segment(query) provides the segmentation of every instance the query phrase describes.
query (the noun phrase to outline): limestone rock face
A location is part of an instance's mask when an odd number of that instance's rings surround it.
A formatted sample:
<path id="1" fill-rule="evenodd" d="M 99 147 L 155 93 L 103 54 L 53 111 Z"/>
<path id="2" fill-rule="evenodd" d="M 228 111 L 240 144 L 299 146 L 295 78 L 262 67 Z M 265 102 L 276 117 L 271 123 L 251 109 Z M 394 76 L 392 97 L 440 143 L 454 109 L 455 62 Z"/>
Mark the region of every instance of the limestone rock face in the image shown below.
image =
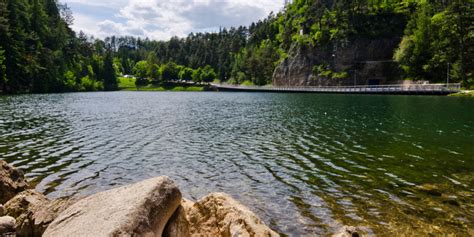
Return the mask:
<path id="1" fill-rule="evenodd" d="M 381 84 L 386 84 L 397 79 L 398 70 L 396 66 L 392 61 L 394 51 L 399 44 L 401 37 L 393 38 L 379 38 L 375 39 L 363 38 L 352 39 L 345 47 L 331 45 L 312 47 L 293 44 L 288 53 L 288 57 L 277 66 L 273 74 L 272 85 L 282 87 L 301 86 L 351 86 L 355 84 L 360 85 L 365 85 L 375 80 Z M 342 78 L 333 78 L 329 76 L 318 75 L 313 72 L 314 67 L 326 65 L 334 72 L 344 72 L 348 73 L 348 77 Z"/>
<path id="2" fill-rule="evenodd" d="M 58 236 L 93 236 L 97 237 L 104 236 L 161 236 L 164 228 L 168 221 L 180 204 L 181 200 L 181 193 L 174 183 L 167 177 L 158 177 L 130 185 L 98 193 L 83 199 L 74 204 L 61 213 L 48 227 L 43 236 L 47 237 Z"/>
<path id="3" fill-rule="evenodd" d="M 27 187 L 27 183 L 23 172 L 9 165 L 4 161 L 0 159 L 0 205 L 5 203 L 12 198 L 18 193 L 25 190 Z"/>
<path id="4" fill-rule="evenodd" d="M 301 86 L 312 86 L 316 84 L 311 80 L 312 76 L 314 61 L 311 56 L 313 54 L 306 51 L 309 51 L 306 49 L 299 48 L 294 44 L 290 51 L 294 52 L 291 56 L 281 62 L 281 63 L 275 70 L 273 76 L 273 80 L 272 85 L 282 87 Z"/>
<path id="5" fill-rule="evenodd" d="M 21 192 L 5 204 L 7 214 L 15 218 L 16 218 L 16 233 L 20 236 L 41 236 L 47 227 L 57 216 L 59 212 L 65 209 L 73 200 L 67 200 L 60 199 L 51 201 L 42 194 L 34 190 L 26 190 L 28 191 Z"/>
<path id="6" fill-rule="evenodd" d="M 221 236 L 225 237 L 238 236 L 280 236 L 267 226 L 252 212 L 247 208 L 226 194 L 222 193 L 212 193 L 195 203 L 184 200 L 181 206 L 182 208 L 175 218 L 171 219 L 166 230 L 173 230 L 165 234 L 169 236 Z"/>
<path id="7" fill-rule="evenodd" d="M 13 217 L 7 216 L 2 216 L 4 217 L 0 217 L 0 236 L 4 236 L 13 235 L 12 233 L 16 232 L 15 231 L 15 220 Z"/>

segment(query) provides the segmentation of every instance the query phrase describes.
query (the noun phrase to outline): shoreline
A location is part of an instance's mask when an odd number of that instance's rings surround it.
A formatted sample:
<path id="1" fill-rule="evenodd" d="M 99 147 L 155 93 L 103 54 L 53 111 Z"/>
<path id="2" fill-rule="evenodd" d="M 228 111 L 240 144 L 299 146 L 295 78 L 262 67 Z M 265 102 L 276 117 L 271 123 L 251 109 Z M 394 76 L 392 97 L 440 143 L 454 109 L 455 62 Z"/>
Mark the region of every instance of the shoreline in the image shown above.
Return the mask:
<path id="1" fill-rule="evenodd" d="M 157 236 L 180 237 L 203 236 L 256 236 L 275 237 L 281 235 L 270 228 L 250 209 L 225 193 L 211 193 L 196 201 L 192 201 L 182 197 L 180 190 L 171 179 L 165 176 L 157 177 L 131 184 L 103 191 L 84 197 L 50 199 L 40 192 L 30 188 L 23 172 L 0 159 L 0 236 L 42 236 L 49 237 L 72 236 Z M 359 237 L 361 230 L 352 226 L 342 226 L 331 237 Z"/>
<path id="2" fill-rule="evenodd" d="M 461 90 L 460 92 L 448 95 L 451 97 L 474 97 L 474 90 Z"/>
<path id="3" fill-rule="evenodd" d="M 202 236 L 210 233 L 214 235 L 249 236 L 280 236 L 272 230 L 255 214 L 246 207 L 225 193 L 212 193 L 195 202 L 182 198 L 181 192 L 172 180 L 165 176 L 148 179 L 140 182 L 104 191 L 82 198 L 63 198 L 51 200 L 41 193 L 29 188 L 23 172 L 8 164 L 0 159 L 0 236 L 71 236 L 75 235 L 92 236 L 130 235 L 141 236 Z"/>

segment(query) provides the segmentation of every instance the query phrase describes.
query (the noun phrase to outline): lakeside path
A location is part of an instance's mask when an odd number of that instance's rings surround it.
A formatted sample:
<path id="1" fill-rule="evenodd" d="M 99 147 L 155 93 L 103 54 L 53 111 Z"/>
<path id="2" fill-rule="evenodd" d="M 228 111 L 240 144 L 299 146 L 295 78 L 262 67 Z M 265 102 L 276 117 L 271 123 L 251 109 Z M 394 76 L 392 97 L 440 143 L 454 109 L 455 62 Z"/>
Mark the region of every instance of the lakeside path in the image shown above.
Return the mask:
<path id="1" fill-rule="evenodd" d="M 372 86 L 368 85 L 356 86 L 338 86 L 316 87 L 284 87 L 262 86 L 246 86 L 222 84 L 211 84 L 212 88 L 218 91 L 234 91 L 257 92 L 268 92 L 291 93 L 332 93 L 355 94 L 392 94 L 415 95 L 447 95 L 460 92 L 461 87 L 459 83 L 454 83 L 450 84 L 413 84 L 407 85 L 401 84 Z"/>

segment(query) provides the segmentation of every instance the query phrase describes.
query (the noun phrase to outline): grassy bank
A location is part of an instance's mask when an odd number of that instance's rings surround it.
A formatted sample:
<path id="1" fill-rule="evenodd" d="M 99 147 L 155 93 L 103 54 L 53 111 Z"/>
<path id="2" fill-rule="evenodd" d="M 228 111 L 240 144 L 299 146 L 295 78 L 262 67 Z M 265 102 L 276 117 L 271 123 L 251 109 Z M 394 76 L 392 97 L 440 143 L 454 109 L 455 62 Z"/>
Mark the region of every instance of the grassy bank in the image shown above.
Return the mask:
<path id="1" fill-rule="evenodd" d="M 188 92 L 204 91 L 206 87 L 199 85 L 183 85 L 178 84 L 174 85 L 170 84 L 166 85 L 152 85 L 152 84 L 144 86 L 137 87 L 135 84 L 136 79 L 132 78 L 125 78 L 121 77 L 120 79 L 119 77 L 119 90 L 128 91 L 190 91 Z"/>
<path id="2" fill-rule="evenodd" d="M 474 90 L 465 90 L 461 91 L 461 92 L 449 95 L 449 96 L 456 97 L 474 97 Z"/>

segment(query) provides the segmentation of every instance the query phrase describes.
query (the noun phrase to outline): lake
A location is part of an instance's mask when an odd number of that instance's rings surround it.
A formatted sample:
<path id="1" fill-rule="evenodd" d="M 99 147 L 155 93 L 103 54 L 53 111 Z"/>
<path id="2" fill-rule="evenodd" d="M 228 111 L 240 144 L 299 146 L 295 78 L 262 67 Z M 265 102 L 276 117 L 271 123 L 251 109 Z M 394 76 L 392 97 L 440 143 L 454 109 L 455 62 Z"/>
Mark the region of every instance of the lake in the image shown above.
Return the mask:
<path id="1" fill-rule="evenodd" d="M 274 230 L 293 236 L 304 235 L 330 234 L 343 225 L 359 226 L 365 232 L 380 235 L 392 233 L 456 233 L 460 235 L 473 235 L 474 225 L 474 99 L 424 96 L 298 94 L 189 92 L 103 92 L 94 93 L 0 96 L 0 158 L 24 170 L 31 183 L 51 198 L 81 196 L 156 176 L 167 175 L 176 181 L 186 198 L 197 199 L 211 192 L 226 192 L 253 210 Z"/>

